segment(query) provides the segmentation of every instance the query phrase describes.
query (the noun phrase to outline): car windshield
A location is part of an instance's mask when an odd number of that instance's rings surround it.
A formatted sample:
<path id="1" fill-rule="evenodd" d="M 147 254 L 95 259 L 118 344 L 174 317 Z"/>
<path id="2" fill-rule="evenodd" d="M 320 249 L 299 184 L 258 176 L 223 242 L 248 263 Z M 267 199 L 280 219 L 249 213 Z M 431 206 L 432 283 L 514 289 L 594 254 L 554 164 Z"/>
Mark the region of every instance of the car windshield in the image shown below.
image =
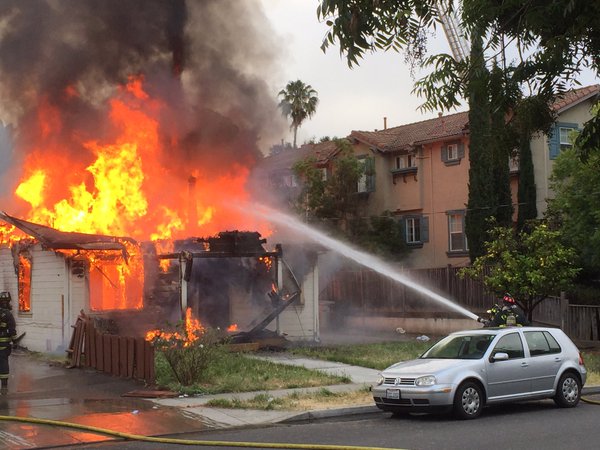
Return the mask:
<path id="1" fill-rule="evenodd" d="M 481 359 L 495 335 L 493 334 L 474 334 L 472 335 L 450 335 L 440 341 L 434 345 L 419 358 L 426 359 Z"/>

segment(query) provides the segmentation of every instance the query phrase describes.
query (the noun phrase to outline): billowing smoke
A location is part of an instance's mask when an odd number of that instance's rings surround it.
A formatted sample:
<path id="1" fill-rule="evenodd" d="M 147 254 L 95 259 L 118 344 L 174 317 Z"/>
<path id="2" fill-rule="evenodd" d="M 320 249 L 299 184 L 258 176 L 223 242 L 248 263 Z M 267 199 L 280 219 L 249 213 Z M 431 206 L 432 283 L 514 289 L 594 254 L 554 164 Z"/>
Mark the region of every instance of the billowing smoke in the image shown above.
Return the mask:
<path id="1" fill-rule="evenodd" d="M 229 174 L 237 163 L 249 167 L 261 156 L 260 147 L 267 147 L 285 126 L 276 107 L 275 89 L 268 84 L 275 69 L 276 40 L 258 2 L 230 0 L 185 1 L 181 0 L 43 0 L 32 2 L 5 0 L 0 5 L 0 120 L 12 126 L 11 184 L 7 193 L 6 181 L 0 187 L 0 193 L 9 198 L 21 175 L 21 165 L 30 152 L 44 153 L 44 146 L 61 148 L 66 159 L 90 164 L 90 151 L 81 145 L 83 141 L 101 140 L 111 132 L 106 120 L 107 102 L 132 76 L 143 76 L 145 91 L 153 98 L 159 98 L 166 106 L 160 110 L 161 138 L 168 151 L 159 158 L 166 171 L 186 170 L 185 181 L 191 168 L 201 166 L 216 176 Z M 45 136 L 43 122 L 53 125 L 53 136 Z M 3 165 L 9 151 L 3 147 Z"/>

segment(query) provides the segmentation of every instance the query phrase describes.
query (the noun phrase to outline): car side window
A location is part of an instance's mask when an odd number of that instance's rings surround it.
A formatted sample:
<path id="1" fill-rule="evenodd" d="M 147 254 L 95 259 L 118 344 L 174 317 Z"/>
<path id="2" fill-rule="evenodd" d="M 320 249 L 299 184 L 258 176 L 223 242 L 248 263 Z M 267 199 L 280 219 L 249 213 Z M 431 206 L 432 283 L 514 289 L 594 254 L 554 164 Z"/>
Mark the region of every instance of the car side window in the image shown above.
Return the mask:
<path id="1" fill-rule="evenodd" d="M 530 354 L 532 356 L 537 356 L 546 354 L 550 354 L 550 347 L 548 342 L 542 331 L 533 331 L 529 332 L 524 332 L 525 339 L 529 348 Z"/>
<path id="2" fill-rule="evenodd" d="M 550 350 L 550 353 L 560 353 L 562 350 L 559 344 L 550 332 L 544 331 L 544 335 L 546 338 L 548 342 Z"/>
<path id="3" fill-rule="evenodd" d="M 507 353 L 510 359 L 523 358 L 524 356 L 524 351 L 523 344 L 520 337 L 518 333 L 510 333 L 500 338 L 494 349 L 492 355 L 502 352 Z"/>
<path id="4" fill-rule="evenodd" d="M 536 356 L 549 354 L 560 353 L 561 349 L 560 346 L 555 339 L 549 332 L 543 331 L 531 331 L 529 332 L 524 332 L 525 338 L 530 351 L 530 356 Z"/>

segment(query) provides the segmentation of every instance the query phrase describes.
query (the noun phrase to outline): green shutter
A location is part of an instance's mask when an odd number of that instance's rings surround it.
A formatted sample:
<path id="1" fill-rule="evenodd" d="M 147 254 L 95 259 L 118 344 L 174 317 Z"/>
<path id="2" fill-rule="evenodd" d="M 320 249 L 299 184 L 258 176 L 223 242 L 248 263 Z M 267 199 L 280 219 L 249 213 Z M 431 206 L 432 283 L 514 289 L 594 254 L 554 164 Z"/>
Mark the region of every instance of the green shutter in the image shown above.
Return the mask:
<path id="1" fill-rule="evenodd" d="M 441 150 L 441 159 L 443 162 L 447 162 L 448 160 L 448 152 L 447 147 L 446 145 L 442 145 Z"/>
<path id="2" fill-rule="evenodd" d="M 428 242 L 429 240 L 429 225 L 428 221 L 429 217 L 427 216 L 421 216 L 420 219 L 420 232 L 421 242 Z"/>
<path id="3" fill-rule="evenodd" d="M 464 158 L 465 148 L 464 150 L 464 145 L 463 143 L 459 143 L 458 146 L 458 158 L 460 159 Z"/>
<path id="4" fill-rule="evenodd" d="M 374 157 L 367 157 L 365 163 L 366 185 L 366 192 L 375 192 L 375 164 Z"/>
<path id="5" fill-rule="evenodd" d="M 558 124 L 555 124 L 548 136 L 549 154 L 550 159 L 555 159 L 558 155 L 560 151 L 560 144 L 559 129 Z"/>

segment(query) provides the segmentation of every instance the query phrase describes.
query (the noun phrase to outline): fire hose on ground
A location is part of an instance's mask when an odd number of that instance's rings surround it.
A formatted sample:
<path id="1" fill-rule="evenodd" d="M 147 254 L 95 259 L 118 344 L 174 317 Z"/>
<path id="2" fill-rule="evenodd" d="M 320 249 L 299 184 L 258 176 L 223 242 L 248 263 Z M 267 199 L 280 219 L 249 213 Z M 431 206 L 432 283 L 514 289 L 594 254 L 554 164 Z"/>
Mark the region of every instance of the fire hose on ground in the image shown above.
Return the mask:
<path id="1" fill-rule="evenodd" d="M 259 448 L 317 450 L 388 450 L 390 448 L 337 445 L 302 444 L 284 443 L 273 443 L 226 441 L 194 440 L 184 439 L 155 437 L 132 434 L 91 426 L 74 423 L 53 420 L 14 416 L 4 416 L 0 415 L 0 421 L 6 421 L 54 426 L 76 429 L 120 438 L 130 440 L 169 444 L 228 447 Z"/>

